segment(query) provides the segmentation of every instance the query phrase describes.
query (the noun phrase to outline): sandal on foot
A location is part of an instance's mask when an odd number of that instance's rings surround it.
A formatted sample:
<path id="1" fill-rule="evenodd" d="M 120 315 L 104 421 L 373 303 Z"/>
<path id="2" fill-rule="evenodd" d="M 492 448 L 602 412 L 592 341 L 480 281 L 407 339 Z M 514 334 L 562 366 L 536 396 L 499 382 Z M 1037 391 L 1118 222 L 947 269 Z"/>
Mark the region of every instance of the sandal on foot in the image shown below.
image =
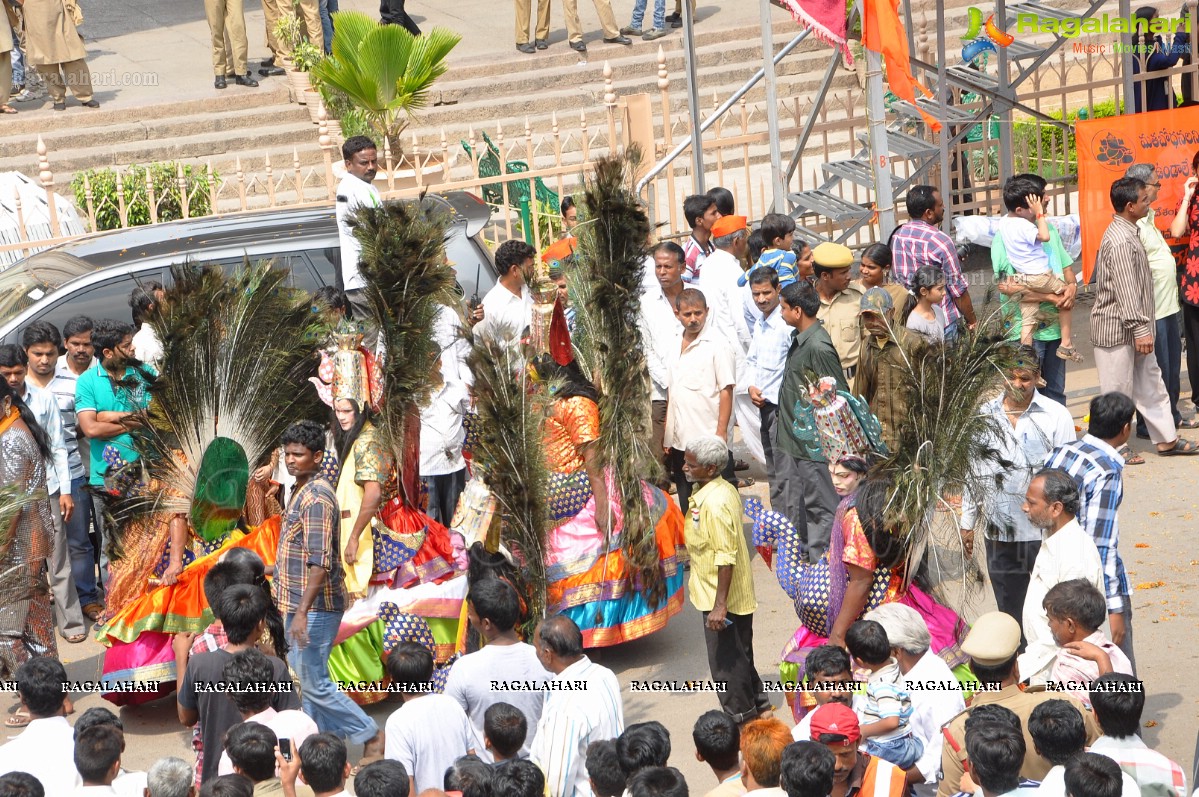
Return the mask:
<path id="1" fill-rule="evenodd" d="M 749 477 L 740 478 L 735 481 L 734 485 L 738 490 L 747 488 L 753 486 L 756 482 L 755 478 Z"/>
<path id="2" fill-rule="evenodd" d="M 1195 429 L 1199 428 L 1199 418 L 1192 418 L 1190 419 L 1182 418 L 1177 425 L 1177 428 L 1182 429 Z"/>
<path id="3" fill-rule="evenodd" d="M 0 105 L 0 114 L 17 114 L 18 112 L 16 109 L 6 104 L 2 104 L 4 105 Z"/>
<path id="4" fill-rule="evenodd" d="M 734 471 L 741 471 L 748 470 L 750 466 L 748 462 L 744 460 L 736 460 L 734 464 Z"/>
<path id="5" fill-rule="evenodd" d="M 24 708 L 18 708 L 4 723 L 5 727 L 11 729 L 16 729 L 26 727 L 32 720 L 31 716 Z"/>
<path id="6" fill-rule="evenodd" d="M 1081 363 L 1085 360 L 1079 352 L 1072 346 L 1059 346 L 1056 352 L 1056 356 L 1061 359 L 1076 363 Z"/>
<path id="7" fill-rule="evenodd" d="M 83 642 L 87 637 L 86 633 L 76 633 L 78 634 L 63 635 L 63 639 L 68 643 L 75 644 Z"/>
<path id="8" fill-rule="evenodd" d="M 1179 438 L 1173 443 L 1171 447 L 1165 450 L 1158 450 L 1158 456 L 1178 456 L 1199 454 L 1199 444 L 1189 440 Z"/>
<path id="9" fill-rule="evenodd" d="M 1141 465 L 1145 464 L 1145 459 L 1139 454 L 1132 452 L 1128 445 L 1124 445 L 1116 450 L 1123 458 L 1126 465 Z"/>

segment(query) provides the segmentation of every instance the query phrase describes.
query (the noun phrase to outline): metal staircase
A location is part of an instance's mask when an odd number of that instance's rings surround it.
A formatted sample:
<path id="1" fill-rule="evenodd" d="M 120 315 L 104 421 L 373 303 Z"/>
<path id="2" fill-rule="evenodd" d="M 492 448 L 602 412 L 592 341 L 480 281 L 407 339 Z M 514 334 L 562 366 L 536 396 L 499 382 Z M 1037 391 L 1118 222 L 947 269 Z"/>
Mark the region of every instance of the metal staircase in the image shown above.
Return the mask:
<path id="1" fill-rule="evenodd" d="M 934 165 L 941 164 L 941 193 L 950 201 L 950 152 L 977 124 L 986 124 L 990 116 L 1000 117 L 1000 182 L 1009 177 L 1013 166 L 1010 115 L 1014 109 L 1050 124 L 1065 124 L 1017 101 L 1017 89 L 1069 39 L 1058 35 L 1045 47 L 1017 39 L 997 52 L 997 74 L 988 74 L 964 64 L 949 65 L 946 44 L 946 29 L 943 4 L 937 3 L 937 65 L 911 57 L 913 74 L 933 92 L 934 98 L 917 97 L 916 102 L 896 101 L 889 106 L 894 115 L 885 126 L 889 165 L 901 159 L 912 165 L 909 177 L 899 179 L 888 166 L 875 168 L 866 133 L 858 136 L 863 146 L 851 158 L 822 165 L 825 180 L 817 188 L 788 194 L 787 199 L 800 232 L 810 240 L 845 242 L 876 217 L 875 203 L 861 204 L 844 199 L 837 189 L 846 182 L 874 190 L 881 175 L 890 180 L 891 195 L 899 196 L 926 176 Z M 1006 21 L 1023 12 L 1054 19 L 1089 18 L 1108 3 L 1103 0 L 1091 0 L 1085 10 L 1057 9 L 1040 2 L 1025 2 L 1009 6 L 998 0 L 995 15 L 998 26 L 1006 30 Z M 953 100 L 965 90 L 983 98 L 978 110 L 961 108 Z M 840 55 L 834 50 L 828 73 L 814 104 L 816 110 L 823 102 Z M 808 137 L 801 134 L 786 177 L 789 182 Z M 940 135 L 930 136 L 920 110 L 943 124 Z M 916 51 L 909 9 L 907 28 L 911 53 Z M 1121 0 L 1121 13 L 1127 15 L 1128 0 Z M 831 226 L 837 230 L 831 237 L 821 230 Z M 913 127 L 929 138 L 910 134 Z M 885 240 L 890 228 L 879 230 Z"/>

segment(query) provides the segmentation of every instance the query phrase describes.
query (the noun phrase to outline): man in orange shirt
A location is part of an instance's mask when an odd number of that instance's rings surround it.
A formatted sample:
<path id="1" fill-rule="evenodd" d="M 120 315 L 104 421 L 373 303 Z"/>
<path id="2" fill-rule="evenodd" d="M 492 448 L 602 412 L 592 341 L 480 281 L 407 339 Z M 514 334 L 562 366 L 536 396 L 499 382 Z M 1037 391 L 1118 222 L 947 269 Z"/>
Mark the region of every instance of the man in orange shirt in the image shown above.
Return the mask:
<path id="1" fill-rule="evenodd" d="M 811 726 L 811 740 L 824 745 L 836 756 L 833 778 L 833 787 L 829 797 L 903 797 L 907 788 L 904 772 L 889 762 L 859 751 L 858 746 L 861 740 L 859 721 L 853 710 L 840 703 L 830 702 L 817 709 L 813 716 Z"/>

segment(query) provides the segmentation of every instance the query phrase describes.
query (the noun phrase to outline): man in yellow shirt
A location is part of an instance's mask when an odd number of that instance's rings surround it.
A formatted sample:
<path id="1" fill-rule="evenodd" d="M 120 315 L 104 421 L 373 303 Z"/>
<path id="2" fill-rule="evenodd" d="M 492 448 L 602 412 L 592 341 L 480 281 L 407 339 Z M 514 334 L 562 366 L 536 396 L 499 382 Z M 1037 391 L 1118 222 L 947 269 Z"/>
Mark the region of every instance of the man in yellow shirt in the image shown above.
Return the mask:
<path id="1" fill-rule="evenodd" d="M 689 440 L 684 457 L 683 470 L 687 480 L 695 485 L 687 518 L 686 543 L 691 556 L 689 591 L 692 604 L 703 613 L 706 645 L 712 680 L 724 686 L 718 693 L 722 709 L 740 724 L 771 713 L 771 705 L 756 670 L 753 651 L 753 613 L 757 607 L 749 553 L 742 525 L 742 503 L 737 489 L 719 474 L 729 457 L 726 442 L 715 435 L 704 435 Z"/>

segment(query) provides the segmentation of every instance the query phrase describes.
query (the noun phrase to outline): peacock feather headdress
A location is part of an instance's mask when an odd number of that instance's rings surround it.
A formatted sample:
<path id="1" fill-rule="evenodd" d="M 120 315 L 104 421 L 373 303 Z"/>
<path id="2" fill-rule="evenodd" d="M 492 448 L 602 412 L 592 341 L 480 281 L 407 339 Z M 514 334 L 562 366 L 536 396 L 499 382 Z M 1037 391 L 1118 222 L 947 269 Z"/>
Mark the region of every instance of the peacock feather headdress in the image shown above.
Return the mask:
<path id="1" fill-rule="evenodd" d="M 188 515 L 198 535 L 214 540 L 233 528 L 241 514 L 250 468 L 275 448 L 286 426 L 298 419 L 320 417 L 319 403 L 304 382 L 316 366 L 312 355 L 320 325 L 306 295 L 287 287 L 288 272 L 266 263 L 247 263 L 233 273 L 211 266 L 187 264 L 172 267 L 173 283 L 150 322 L 163 345 L 162 374 L 151 387 L 146 426 L 135 435 L 135 444 L 144 464 L 146 483 L 123 500 L 113 514 L 127 517 L 154 510 Z"/>
<path id="2" fill-rule="evenodd" d="M 600 436 L 598 442 L 601 466 L 612 470 L 623 515 L 622 547 L 628 562 L 654 604 L 664 594 L 653 523 L 640 481 L 655 474 L 659 466 L 651 451 L 650 410 L 651 396 L 644 342 L 639 322 L 641 289 L 650 228 L 648 218 L 632 187 L 632 174 L 640 153 L 634 146 L 624 157 L 601 158 L 583 186 L 587 222 L 579 227 L 579 242 L 576 256 L 578 327 L 584 331 L 582 347 L 593 382 L 599 387 Z"/>
<path id="3" fill-rule="evenodd" d="M 543 426 L 551 398 L 546 390 L 535 389 L 522 352 L 488 336 L 475 336 L 468 363 L 475 377 L 474 390 L 478 435 L 473 445 L 473 463 L 480 469 L 497 504 L 500 526 L 488 534 L 487 547 L 491 552 L 498 551 L 499 537 L 514 555 L 524 583 L 528 586 L 528 636 L 545 613 L 546 575 L 546 538 L 549 525 L 548 502 L 548 471 L 545 459 Z"/>
<path id="4" fill-rule="evenodd" d="M 400 475 L 401 488 L 408 504 L 416 505 L 418 480 L 417 465 L 419 406 L 429 398 L 433 384 L 432 373 L 441 351 L 433 335 L 434 322 L 442 307 L 456 302 L 454 269 L 446 260 L 444 245 L 449 218 L 423 199 L 413 202 L 387 202 L 381 207 L 360 207 L 350 224 L 361 246 L 360 269 L 367 282 L 365 292 L 371 308 L 371 323 L 384 344 L 374 366 L 379 369 L 386 395 L 375 422 L 393 450 Z"/>

